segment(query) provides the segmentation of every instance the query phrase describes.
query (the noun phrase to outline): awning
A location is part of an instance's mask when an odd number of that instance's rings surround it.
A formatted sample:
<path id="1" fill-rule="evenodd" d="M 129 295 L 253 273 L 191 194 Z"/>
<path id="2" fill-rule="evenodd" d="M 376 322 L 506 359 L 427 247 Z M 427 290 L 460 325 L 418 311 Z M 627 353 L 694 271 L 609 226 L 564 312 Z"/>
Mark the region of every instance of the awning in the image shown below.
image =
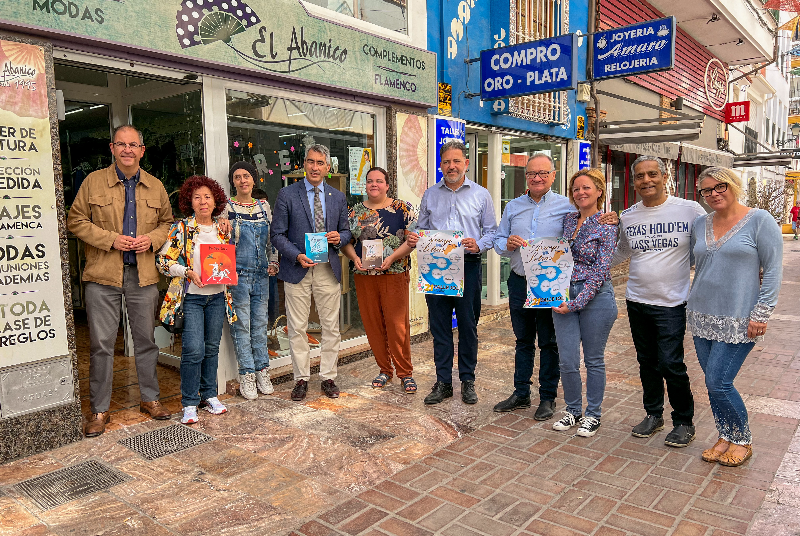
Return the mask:
<path id="1" fill-rule="evenodd" d="M 683 144 L 683 149 L 681 156 L 681 162 L 691 163 L 706 166 L 733 167 L 734 162 L 734 158 L 732 154 L 725 152 L 687 144 Z M 610 149 L 619 151 L 643 155 L 651 155 L 670 160 L 677 160 L 681 143 L 674 143 L 666 142 L 664 143 L 653 143 L 631 144 L 612 145 Z"/>
<path id="2" fill-rule="evenodd" d="M 628 126 L 614 125 L 610 122 L 600 125 L 599 136 L 600 142 L 605 145 L 630 144 L 688 141 L 699 139 L 702 126 L 702 120 L 682 120 L 682 118 L 671 118 L 663 120 L 671 123 L 658 125 L 646 124 Z M 620 121 L 615 123 L 620 124 L 626 122 Z"/>
<path id="3" fill-rule="evenodd" d="M 782 154 L 769 154 L 735 157 L 733 167 L 737 168 L 748 167 L 775 166 L 779 166 L 790 167 L 792 164 L 792 153 L 786 153 Z"/>

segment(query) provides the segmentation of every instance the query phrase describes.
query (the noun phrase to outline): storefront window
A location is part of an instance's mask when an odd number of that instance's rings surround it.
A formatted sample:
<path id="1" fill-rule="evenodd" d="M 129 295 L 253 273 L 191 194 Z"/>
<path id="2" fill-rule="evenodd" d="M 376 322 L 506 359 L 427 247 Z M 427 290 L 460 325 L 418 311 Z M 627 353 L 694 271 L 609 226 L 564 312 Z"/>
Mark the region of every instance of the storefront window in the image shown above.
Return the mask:
<path id="1" fill-rule="evenodd" d="M 336 12 L 344 15 L 354 17 L 403 34 L 408 34 L 408 14 L 406 0 L 304 0 L 307 2 Z"/>
<path id="2" fill-rule="evenodd" d="M 283 187 L 303 179 L 303 164 L 306 147 L 316 144 L 327 145 L 331 150 L 332 172 L 328 184 L 344 192 L 350 207 L 363 199 L 362 195 L 351 195 L 352 177 L 350 171 L 351 163 L 357 165 L 366 149 L 371 149 L 371 162 L 375 162 L 375 115 L 342 108 L 232 90 L 227 91 L 227 103 L 229 154 L 231 163 L 242 160 L 250 162 L 258 169 L 257 187 L 264 191 L 272 209 L 279 190 Z M 344 262 L 342 256 L 337 262 L 343 262 L 343 272 L 349 275 L 343 282 L 340 323 L 343 341 L 364 335 L 349 262 Z M 316 312 L 312 306 L 309 330 L 311 337 L 318 337 L 321 330 Z M 278 281 L 279 314 L 285 314 L 282 282 Z M 282 338 L 280 355 L 288 355 L 288 341 Z"/>

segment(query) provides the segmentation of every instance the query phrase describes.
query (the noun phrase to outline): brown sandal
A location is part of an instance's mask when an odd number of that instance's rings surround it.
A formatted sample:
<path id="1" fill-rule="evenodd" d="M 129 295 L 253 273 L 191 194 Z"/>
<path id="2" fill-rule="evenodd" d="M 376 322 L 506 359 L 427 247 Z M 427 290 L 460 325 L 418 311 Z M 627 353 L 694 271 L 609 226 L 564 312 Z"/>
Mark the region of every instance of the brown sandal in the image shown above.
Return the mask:
<path id="1" fill-rule="evenodd" d="M 721 438 L 720 437 L 713 447 L 703 451 L 701 456 L 702 460 L 712 463 L 717 463 L 721 455 L 726 452 L 717 450 L 718 445 L 724 445 L 729 446 L 730 442 Z"/>
<path id="2" fill-rule="evenodd" d="M 741 465 L 746 461 L 752 456 L 752 445 L 740 445 L 746 447 L 746 452 L 743 457 L 742 455 L 737 456 L 730 453 L 730 449 L 723 454 L 719 458 L 718 463 L 725 466 L 733 467 L 737 467 Z"/>

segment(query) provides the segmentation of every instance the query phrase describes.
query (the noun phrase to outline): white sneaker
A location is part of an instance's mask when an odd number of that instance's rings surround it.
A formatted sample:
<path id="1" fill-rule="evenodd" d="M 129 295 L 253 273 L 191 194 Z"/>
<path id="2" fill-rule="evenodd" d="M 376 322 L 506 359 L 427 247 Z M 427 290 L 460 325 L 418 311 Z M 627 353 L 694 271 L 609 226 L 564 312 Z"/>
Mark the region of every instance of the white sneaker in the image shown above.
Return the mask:
<path id="1" fill-rule="evenodd" d="M 581 416 L 576 416 L 569 412 L 570 411 L 565 410 L 562 418 L 553 424 L 552 428 L 557 431 L 564 431 L 568 430 L 577 424 L 581 421 Z"/>
<path id="2" fill-rule="evenodd" d="M 578 436 L 585 437 L 591 437 L 595 435 L 601 424 L 599 419 L 590 416 L 586 416 L 581 420 L 581 424 L 576 433 Z"/>
<path id="3" fill-rule="evenodd" d="M 181 420 L 181 424 L 193 424 L 198 422 L 197 410 L 197 406 L 187 406 L 183 408 L 183 416 Z"/>
<path id="4" fill-rule="evenodd" d="M 254 400 L 258 398 L 258 393 L 256 389 L 256 375 L 253 373 L 239 374 L 239 380 L 240 384 L 239 389 L 241 394 L 245 399 Z"/>
<path id="5" fill-rule="evenodd" d="M 216 415 L 222 414 L 227 412 L 227 408 L 216 398 L 218 397 L 213 397 L 201 402 L 200 407 L 206 409 L 210 413 Z"/>
<path id="6" fill-rule="evenodd" d="M 259 392 L 269 395 L 274 393 L 274 389 L 271 380 L 268 367 L 261 370 L 255 372 L 255 381 Z"/>

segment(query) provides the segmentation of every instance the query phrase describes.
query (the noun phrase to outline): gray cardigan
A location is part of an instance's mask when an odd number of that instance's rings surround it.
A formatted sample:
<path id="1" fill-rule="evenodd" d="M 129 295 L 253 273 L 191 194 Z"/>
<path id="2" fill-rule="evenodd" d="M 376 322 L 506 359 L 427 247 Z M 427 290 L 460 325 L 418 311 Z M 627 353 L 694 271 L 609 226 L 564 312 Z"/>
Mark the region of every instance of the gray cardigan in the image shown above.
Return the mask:
<path id="1" fill-rule="evenodd" d="M 714 241 L 713 228 L 713 213 L 698 217 L 695 221 L 691 237 L 691 250 L 696 266 L 696 272 L 687 304 L 687 321 L 693 335 L 711 340 L 733 343 L 752 342 L 761 338 L 753 339 L 747 337 L 747 328 L 750 320 L 767 322 L 777 303 L 782 277 L 782 262 L 783 240 L 781 231 L 771 214 L 762 209 L 752 209 L 719 240 Z M 763 277 L 759 284 L 759 274 L 762 269 Z"/>

